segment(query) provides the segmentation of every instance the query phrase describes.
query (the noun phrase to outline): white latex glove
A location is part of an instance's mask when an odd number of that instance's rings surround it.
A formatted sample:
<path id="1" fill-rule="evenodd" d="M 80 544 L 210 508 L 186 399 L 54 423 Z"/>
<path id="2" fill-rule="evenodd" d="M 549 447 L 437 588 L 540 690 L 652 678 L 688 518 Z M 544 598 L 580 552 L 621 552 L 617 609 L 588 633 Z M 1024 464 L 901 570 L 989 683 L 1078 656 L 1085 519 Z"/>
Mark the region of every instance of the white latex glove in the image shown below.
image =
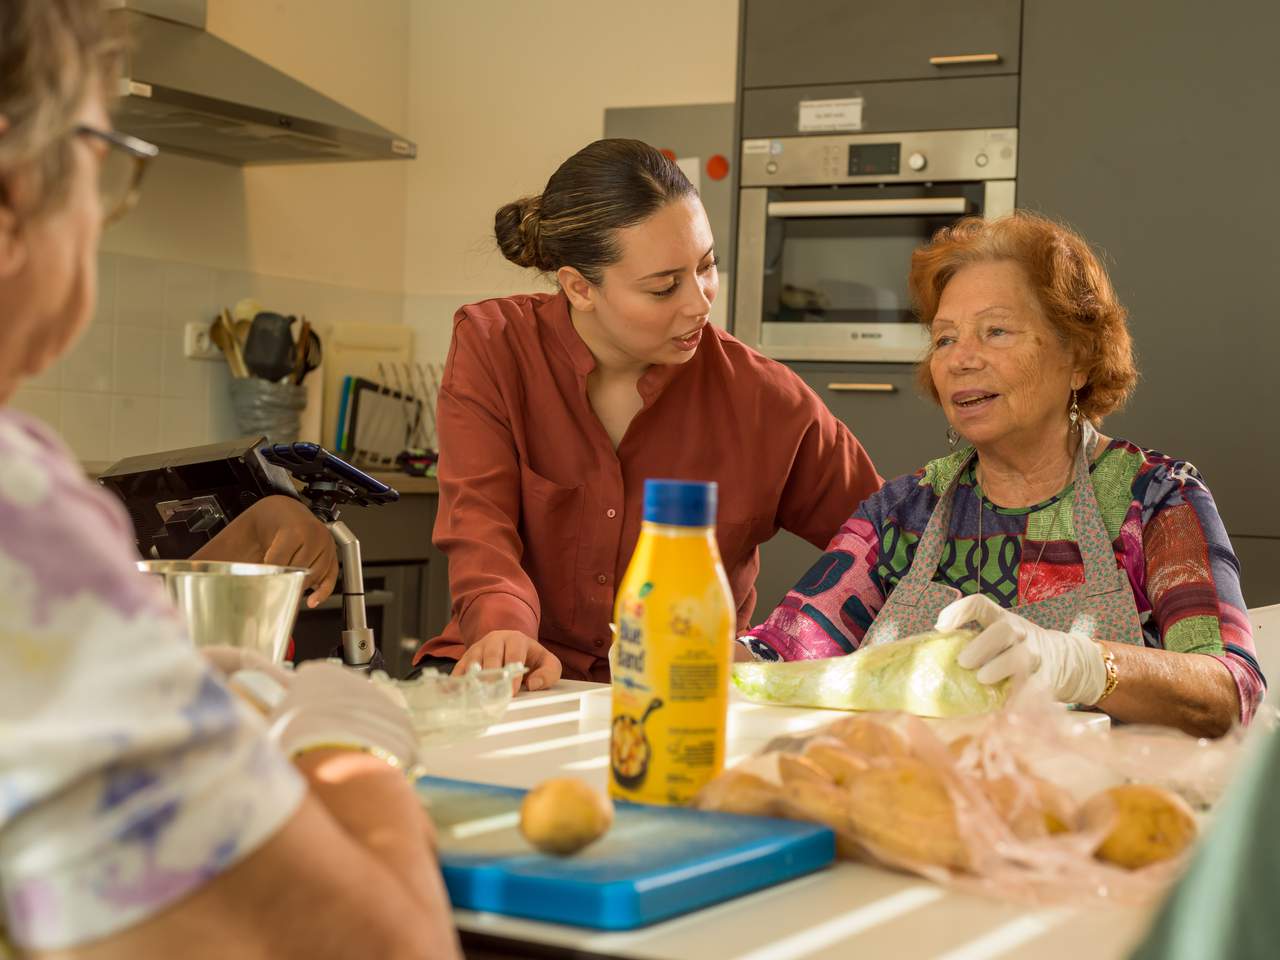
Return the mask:
<path id="1" fill-rule="evenodd" d="M 1107 674 L 1103 652 L 1099 644 L 1083 636 L 1042 628 L 982 595 L 972 595 L 953 602 L 940 612 L 936 625 L 938 630 L 953 630 L 975 621 L 983 630 L 961 651 L 957 662 L 964 668 L 976 670 L 977 680 L 993 685 L 1007 678 L 1028 678 L 1045 686 L 1059 702 L 1091 705 L 1097 702 L 1106 690 Z"/>
<path id="2" fill-rule="evenodd" d="M 291 757 L 306 749 L 326 746 L 366 750 L 408 771 L 417 761 L 417 739 L 402 699 L 383 691 L 366 675 L 332 663 L 308 661 L 293 671 L 284 671 L 286 682 L 281 684 L 276 677 L 259 669 L 242 669 L 230 675 L 229 684 L 266 713 L 270 736 L 285 754 Z"/>
<path id="3" fill-rule="evenodd" d="M 239 671 L 248 670 L 264 673 L 278 682 L 282 687 L 286 687 L 292 682 L 293 672 L 291 666 L 287 667 L 275 663 L 265 656 L 253 650 L 223 645 L 200 647 L 200 652 L 211 665 L 225 678 L 230 678 Z"/>

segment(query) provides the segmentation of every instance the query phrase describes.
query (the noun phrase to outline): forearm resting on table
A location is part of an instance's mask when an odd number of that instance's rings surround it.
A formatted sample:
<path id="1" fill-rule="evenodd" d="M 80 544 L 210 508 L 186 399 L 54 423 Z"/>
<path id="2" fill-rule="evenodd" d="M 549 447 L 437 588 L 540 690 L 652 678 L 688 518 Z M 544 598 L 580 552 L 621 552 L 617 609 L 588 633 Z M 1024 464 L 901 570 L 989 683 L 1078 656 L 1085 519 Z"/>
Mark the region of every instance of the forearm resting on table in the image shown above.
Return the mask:
<path id="1" fill-rule="evenodd" d="M 308 793 L 292 818 L 263 846 L 185 898 L 155 916 L 106 939 L 67 950 L 36 954 L 44 960 L 132 960 L 139 957 L 180 957 L 187 960 L 236 958 L 240 960 L 272 960 L 361 957 L 400 958 L 456 958 L 460 955 L 445 905 L 427 905 L 398 874 L 345 829 L 314 793 Z M 365 818 L 393 822 L 398 814 L 373 806 L 378 801 L 371 795 Z"/>
<path id="2" fill-rule="evenodd" d="M 338 750 L 317 750 L 301 755 L 295 763 L 310 784 L 311 790 L 346 833 L 393 874 L 419 903 L 420 913 L 437 913 L 447 921 L 448 906 L 433 851 L 435 846 L 435 830 L 403 773 L 370 754 Z"/>
<path id="3" fill-rule="evenodd" d="M 1216 737 L 1225 734 L 1240 717 L 1239 693 L 1231 673 L 1219 660 L 1207 655 L 1181 653 L 1121 643 L 1105 643 L 1105 647 L 1114 654 L 1118 680 L 1115 690 L 1097 706 L 1117 720 L 1132 723 L 1152 723 L 1175 727 L 1195 736 Z"/>

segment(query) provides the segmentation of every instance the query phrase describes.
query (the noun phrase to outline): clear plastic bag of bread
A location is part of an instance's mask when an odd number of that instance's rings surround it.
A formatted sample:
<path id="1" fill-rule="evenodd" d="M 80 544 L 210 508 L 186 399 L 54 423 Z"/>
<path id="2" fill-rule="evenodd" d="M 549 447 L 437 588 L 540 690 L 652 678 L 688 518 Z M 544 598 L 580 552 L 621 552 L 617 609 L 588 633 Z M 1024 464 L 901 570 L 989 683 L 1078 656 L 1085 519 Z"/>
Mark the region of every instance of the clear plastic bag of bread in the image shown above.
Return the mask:
<path id="1" fill-rule="evenodd" d="M 1004 710 L 981 717 L 927 721 L 907 713 L 851 712 L 804 736 L 778 738 L 707 785 L 694 803 L 702 809 L 804 820 L 827 825 L 836 833 L 838 855 L 907 871 L 968 891 L 1037 904 L 1110 901 L 1152 903 L 1181 871 L 1200 830 L 1202 816 L 1229 780 L 1245 734 L 1239 730 L 1211 742 L 1162 728 L 1110 726 L 1097 715 L 1068 710 L 1032 686 L 1015 692 Z"/>

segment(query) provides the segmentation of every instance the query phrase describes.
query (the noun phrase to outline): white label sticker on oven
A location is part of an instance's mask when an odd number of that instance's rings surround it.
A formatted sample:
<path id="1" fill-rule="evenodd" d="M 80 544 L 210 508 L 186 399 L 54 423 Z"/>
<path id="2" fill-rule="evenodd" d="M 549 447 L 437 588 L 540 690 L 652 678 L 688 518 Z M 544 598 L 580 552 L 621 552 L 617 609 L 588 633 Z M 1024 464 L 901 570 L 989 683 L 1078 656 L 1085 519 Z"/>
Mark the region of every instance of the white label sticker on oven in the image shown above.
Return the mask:
<path id="1" fill-rule="evenodd" d="M 864 99 L 860 97 L 844 99 L 799 101 L 798 132 L 841 131 L 856 131 L 862 129 L 862 116 Z"/>
<path id="2" fill-rule="evenodd" d="M 701 193 L 701 184 L 700 179 L 701 165 L 701 161 L 699 157 L 685 157 L 676 159 L 677 165 L 685 175 L 690 182 L 696 192 Z"/>
<path id="3" fill-rule="evenodd" d="M 747 139 L 743 141 L 743 155 L 760 154 L 768 154 L 770 151 L 770 141 L 767 139 Z"/>

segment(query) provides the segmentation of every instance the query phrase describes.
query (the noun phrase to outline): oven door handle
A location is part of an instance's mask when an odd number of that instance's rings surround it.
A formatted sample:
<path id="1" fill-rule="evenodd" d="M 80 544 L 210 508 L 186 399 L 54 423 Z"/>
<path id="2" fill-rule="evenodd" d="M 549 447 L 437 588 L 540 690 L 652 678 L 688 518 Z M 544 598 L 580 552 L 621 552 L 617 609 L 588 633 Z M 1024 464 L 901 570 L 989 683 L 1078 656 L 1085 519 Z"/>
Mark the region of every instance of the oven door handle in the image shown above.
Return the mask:
<path id="1" fill-rule="evenodd" d="M 933 198 L 894 198 L 859 200 L 774 201 L 767 204 L 767 216 L 775 218 L 883 216 L 890 215 L 932 215 L 965 214 L 968 209 L 968 201 L 963 197 L 937 197 Z"/>
<path id="2" fill-rule="evenodd" d="M 892 393 L 897 392 L 897 386 L 891 383 L 859 382 L 833 382 L 827 384 L 827 390 L 836 393 Z"/>

